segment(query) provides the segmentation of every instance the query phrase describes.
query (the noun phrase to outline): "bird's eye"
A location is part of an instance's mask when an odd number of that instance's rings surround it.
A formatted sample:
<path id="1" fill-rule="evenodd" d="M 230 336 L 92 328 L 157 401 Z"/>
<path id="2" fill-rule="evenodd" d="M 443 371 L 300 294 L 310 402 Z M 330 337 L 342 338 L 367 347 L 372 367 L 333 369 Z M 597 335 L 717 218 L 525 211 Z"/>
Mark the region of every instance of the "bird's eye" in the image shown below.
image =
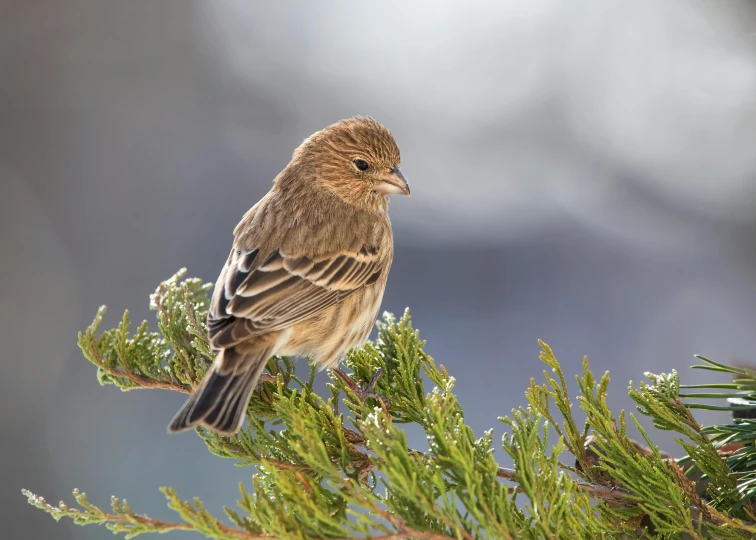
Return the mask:
<path id="1" fill-rule="evenodd" d="M 354 164 L 359 170 L 364 171 L 368 169 L 369 168 L 369 164 L 364 160 L 360 159 L 356 159 L 355 161 L 354 159 Z"/>

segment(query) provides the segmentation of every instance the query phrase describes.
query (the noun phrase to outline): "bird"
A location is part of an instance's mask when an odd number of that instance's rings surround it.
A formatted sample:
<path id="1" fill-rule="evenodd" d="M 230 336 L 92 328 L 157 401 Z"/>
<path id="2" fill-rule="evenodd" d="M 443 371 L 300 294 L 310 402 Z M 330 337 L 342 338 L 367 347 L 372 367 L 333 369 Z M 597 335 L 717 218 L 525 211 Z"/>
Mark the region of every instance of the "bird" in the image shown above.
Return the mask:
<path id="1" fill-rule="evenodd" d="M 393 234 L 388 212 L 389 195 L 410 195 L 410 188 L 400 168 L 400 150 L 390 131 L 371 117 L 357 116 L 334 123 L 308 137 L 294 150 L 289 164 L 275 177 L 270 191 L 245 214 L 235 228 L 233 246 L 215 284 L 207 317 L 208 338 L 215 358 L 200 383 L 169 424 L 168 433 L 175 433 L 201 426 L 219 434 L 233 435 L 241 429 L 249 402 L 269 358 L 275 355 L 308 357 L 321 368 L 336 368 L 347 351 L 366 342 L 378 315 L 393 258 Z"/>

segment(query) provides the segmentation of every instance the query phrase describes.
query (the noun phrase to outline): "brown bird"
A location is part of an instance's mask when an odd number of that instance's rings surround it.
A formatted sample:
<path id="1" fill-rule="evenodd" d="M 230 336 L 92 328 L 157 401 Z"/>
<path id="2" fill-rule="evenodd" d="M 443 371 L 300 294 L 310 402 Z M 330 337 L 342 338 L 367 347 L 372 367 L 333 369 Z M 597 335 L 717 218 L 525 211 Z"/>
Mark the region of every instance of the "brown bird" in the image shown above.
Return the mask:
<path id="1" fill-rule="evenodd" d="M 294 152 L 291 161 L 275 179 L 271 190 L 246 213 L 235 229 L 233 247 L 217 280 L 208 317 L 209 338 L 216 358 L 200 384 L 169 425 L 169 432 L 179 432 L 201 424 L 216 432 L 232 434 L 241 428 L 249 400 L 268 360 L 272 355 L 309 356 L 322 368 L 335 368 L 348 350 L 366 341 L 378 314 L 393 257 L 393 235 L 388 213 L 388 194 L 410 194 L 409 187 L 400 170 L 400 152 L 391 132 L 370 117 L 356 117 L 333 124 L 307 138 Z"/>

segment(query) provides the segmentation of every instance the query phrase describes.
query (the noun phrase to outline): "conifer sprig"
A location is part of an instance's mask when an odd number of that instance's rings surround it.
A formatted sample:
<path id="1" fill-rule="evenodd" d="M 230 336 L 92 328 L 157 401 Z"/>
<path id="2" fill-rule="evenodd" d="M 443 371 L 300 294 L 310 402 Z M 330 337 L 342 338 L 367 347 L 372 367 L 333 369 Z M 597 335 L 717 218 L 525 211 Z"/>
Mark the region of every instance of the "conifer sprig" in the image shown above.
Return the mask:
<path id="1" fill-rule="evenodd" d="M 614 415 L 607 405 L 608 373 L 596 380 L 586 359 L 577 382 L 579 393 L 572 399 L 561 367 L 549 346 L 541 342 L 545 383 L 538 385 L 533 379 L 525 394 L 528 404 L 504 419 L 503 449 L 513 462 L 513 468 L 501 467 L 494 456 L 493 429 L 477 436 L 466 422 L 462 406 L 453 391 L 456 380 L 424 351 L 424 344 L 406 312 L 399 319 L 385 313 L 375 341 L 349 353 L 345 363 L 353 379 L 364 384 L 382 369 L 375 391 L 389 399 L 389 405 L 370 399 L 363 403 L 344 379 L 331 372 L 327 397 L 314 392 L 315 367 L 300 376 L 294 359 L 274 357 L 268 362 L 265 377 L 250 402 L 246 427 L 232 438 L 197 428 L 212 454 L 256 467 L 250 486 L 242 482 L 237 510 L 225 508 L 231 526 L 210 515 L 199 500 L 183 502 L 171 488 L 162 489 L 181 521 L 167 522 L 134 513 L 125 500 L 113 499 L 111 512 L 90 504 L 83 493 L 73 492 L 78 507 L 54 506 L 24 489 L 30 503 L 59 519 L 66 517 L 78 524 L 101 524 L 129 538 L 148 532 L 191 530 L 216 539 L 275 538 L 361 538 L 434 540 L 488 538 L 624 538 L 629 536 L 747 538 L 755 534 L 753 498 L 756 494 L 756 421 L 746 418 L 721 426 L 701 427 L 690 411 L 702 405 L 685 401 L 691 398 L 741 399 L 726 406 L 741 412 L 755 407 L 756 372 L 743 368 L 731 368 L 702 358 L 705 368 L 731 372 L 739 378 L 731 385 L 710 385 L 727 392 L 684 393 L 678 374 L 648 375 L 650 382 L 628 389 L 641 414 L 649 416 L 657 428 L 677 432 L 686 457 L 677 461 L 658 449 L 633 414 Z M 157 314 L 158 332 L 150 332 L 145 321 L 131 334 L 128 312 L 115 329 L 100 332 L 104 306 L 78 341 L 83 354 L 97 367 L 98 381 L 123 389 L 160 388 L 188 393 L 200 381 L 212 358 L 205 324 L 210 286 L 185 275 L 184 269 L 160 285 L 149 300 Z M 410 448 L 405 425 L 415 424 L 427 437 L 428 449 Z M 626 432 L 627 417 L 642 431 L 646 447 L 630 439 Z M 587 417 L 581 427 L 572 415 L 576 403 Z"/>

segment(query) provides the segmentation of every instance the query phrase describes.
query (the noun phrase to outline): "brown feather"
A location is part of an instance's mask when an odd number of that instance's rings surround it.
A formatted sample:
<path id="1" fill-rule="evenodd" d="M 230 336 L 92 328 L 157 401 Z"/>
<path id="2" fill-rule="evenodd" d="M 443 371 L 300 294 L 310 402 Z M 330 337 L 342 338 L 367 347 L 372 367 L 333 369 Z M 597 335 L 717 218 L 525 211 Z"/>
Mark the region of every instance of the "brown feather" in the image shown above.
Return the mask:
<path id="1" fill-rule="evenodd" d="M 269 355 L 309 355 L 322 367 L 334 367 L 347 351 L 367 339 L 378 313 L 393 256 L 393 238 L 388 213 L 388 197 L 374 187 L 381 177 L 400 165 L 400 152 L 390 132 L 371 118 L 353 118 L 334 124 L 306 139 L 294 153 L 291 161 L 275 179 L 271 190 L 245 214 L 235 229 L 233 248 L 217 280 L 208 317 L 209 336 L 217 357 L 211 370 L 169 428 L 175 432 L 200 424 L 228 434 L 238 430 L 251 392 Z M 358 170 L 353 161 L 363 159 L 371 165 L 368 171 Z"/>

